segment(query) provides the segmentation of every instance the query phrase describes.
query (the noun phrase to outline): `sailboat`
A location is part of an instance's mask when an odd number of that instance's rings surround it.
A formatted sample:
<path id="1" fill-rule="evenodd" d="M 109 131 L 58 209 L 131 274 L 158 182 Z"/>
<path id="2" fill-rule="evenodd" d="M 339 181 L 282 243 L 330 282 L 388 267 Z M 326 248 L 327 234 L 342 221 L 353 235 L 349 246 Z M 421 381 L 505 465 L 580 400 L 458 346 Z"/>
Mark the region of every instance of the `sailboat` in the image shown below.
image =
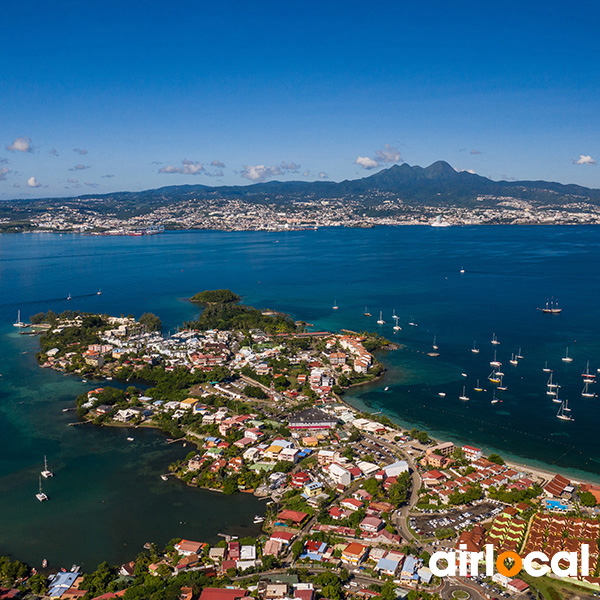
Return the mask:
<path id="1" fill-rule="evenodd" d="M 438 346 L 436 344 L 436 335 L 434 335 L 433 343 L 432 346 L 434 350 L 438 350 Z"/>
<path id="2" fill-rule="evenodd" d="M 368 308 L 366 305 L 365 308 L 363 315 L 366 316 L 370 317 L 372 315 L 370 314 L 372 313 L 368 312 Z"/>
<path id="3" fill-rule="evenodd" d="M 503 375 L 500 376 L 500 381 L 497 387 L 497 389 L 503 391 L 507 390 L 507 388 L 504 384 L 503 386 Z"/>
<path id="4" fill-rule="evenodd" d="M 544 308 L 540 309 L 542 313 L 549 314 L 560 314 L 561 310 L 563 309 L 558 307 L 558 303 L 557 301 L 555 302 L 553 298 L 551 301 L 547 300 Z"/>
<path id="5" fill-rule="evenodd" d="M 496 370 L 493 370 L 488 377 L 488 380 L 493 383 L 500 383 L 501 380 Z"/>
<path id="6" fill-rule="evenodd" d="M 18 310 L 18 314 L 16 322 L 12 325 L 15 327 L 22 328 L 27 327 L 27 324 L 23 323 L 21 320 L 21 312 L 22 311 Z"/>
<path id="7" fill-rule="evenodd" d="M 567 346 L 565 356 L 561 359 L 563 362 L 570 363 L 573 361 L 573 358 L 568 356 L 568 348 Z"/>
<path id="8" fill-rule="evenodd" d="M 560 387 L 558 385 L 555 393 L 555 397 L 551 400 L 555 403 L 559 403 L 558 404 L 562 403 L 562 398 L 561 400 L 558 396 L 558 394 Z"/>
<path id="9" fill-rule="evenodd" d="M 501 343 L 498 341 L 495 333 L 494 332 L 492 338 L 491 343 L 495 345 L 497 345 Z"/>
<path id="10" fill-rule="evenodd" d="M 380 311 L 380 316 L 378 322 L 377 320 L 377 324 L 381 325 L 385 324 L 385 322 L 382 317 L 382 311 Z"/>
<path id="11" fill-rule="evenodd" d="M 547 387 L 550 389 L 559 387 L 558 386 L 558 384 L 554 383 L 553 382 L 553 372 L 551 372 L 550 376 L 547 383 Z"/>
<path id="12" fill-rule="evenodd" d="M 500 367 L 502 363 L 497 360 L 497 353 L 498 352 L 494 351 L 494 358 L 491 362 L 490 360 L 490 366 L 496 367 Z"/>
<path id="13" fill-rule="evenodd" d="M 471 348 L 471 352 L 474 353 L 479 353 L 479 349 L 476 347 L 476 343 L 474 340 L 473 348 Z"/>
<path id="14" fill-rule="evenodd" d="M 568 408 L 568 400 L 564 400 L 561 404 L 561 405 L 557 413 L 557 418 L 561 420 L 568 421 L 574 421 L 573 417 L 569 414 L 565 414 L 566 412 L 570 412 L 571 408 Z"/>
<path id="15" fill-rule="evenodd" d="M 519 348 L 518 352 L 515 356 L 516 359 L 520 360 L 524 358 L 522 354 L 522 350 L 523 349 Z"/>
<path id="16" fill-rule="evenodd" d="M 502 401 L 495 397 L 495 392 L 494 390 L 492 401 L 491 399 L 491 404 L 495 404 Z"/>
<path id="17" fill-rule="evenodd" d="M 332 308 L 334 310 L 338 310 L 339 306 L 338 306 L 336 301 L 334 299 L 334 304 Z"/>
<path id="18" fill-rule="evenodd" d="M 436 344 L 436 336 L 434 336 L 434 338 L 432 346 L 432 351 L 428 352 L 427 355 L 431 357 L 436 357 L 440 355 L 438 351 L 438 347 Z"/>
<path id="19" fill-rule="evenodd" d="M 398 321 L 399 317 L 395 314 L 395 309 L 394 312 L 393 319 L 395 319 L 395 325 L 393 326 L 393 330 L 398 331 L 402 329 L 400 325 L 399 327 Z"/>
<path id="20" fill-rule="evenodd" d="M 483 390 L 484 389 L 480 387 L 480 381 L 478 378 L 477 381 L 475 388 L 474 386 L 474 391 L 478 392 L 482 392 Z"/>
<path id="21" fill-rule="evenodd" d="M 72 298 L 70 291 L 66 299 L 67 300 L 71 300 Z"/>
<path id="22" fill-rule="evenodd" d="M 591 374 L 589 368 L 590 362 L 588 359 L 586 367 L 586 372 L 581 374 L 585 382 L 585 380 L 589 380 L 590 383 L 594 383 L 595 376 L 596 375 L 592 373 Z"/>
<path id="23" fill-rule="evenodd" d="M 96 293 L 96 295 L 102 295 L 102 292 L 100 288 Z"/>
<path id="24" fill-rule="evenodd" d="M 459 272 L 462 274 L 466 273 L 465 272 L 465 270 L 463 266 L 461 266 L 461 268 Z"/>
<path id="25" fill-rule="evenodd" d="M 584 387 L 581 393 L 582 397 L 591 398 L 596 397 L 595 393 L 589 391 L 589 385 L 590 381 L 586 380 L 584 386 Z"/>
<path id="26" fill-rule="evenodd" d="M 411 320 L 408 323 L 409 327 L 410 326 L 416 327 L 417 325 L 415 321 L 414 323 L 414 319 L 413 316 L 411 316 Z"/>
<path id="27" fill-rule="evenodd" d="M 466 396 L 466 386 L 463 386 L 463 391 L 461 396 L 459 396 L 459 399 L 463 401 L 468 401 L 469 399 L 470 398 Z"/>
<path id="28" fill-rule="evenodd" d="M 44 493 L 42 489 L 41 476 L 39 478 L 39 491 L 36 495 L 36 498 L 41 502 L 45 501 L 49 499 L 47 495 Z"/>
<path id="29" fill-rule="evenodd" d="M 41 474 L 44 478 L 48 478 L 53 477 L 53 472 L 50 470 L 48 468 L 46 455 L 44 455 L 44 469 L 41 473 Z"/>
<path id="30" fill-rule="evenodd" d="M 518 361 L 514 354 L 511 354 L 511 358 L 509 362 L 510 362 L 511 365 L 516 366 L 518 365 Z"/>
<path id="31" fill-rule="evenodd" d="M 552 370 L 548 367 L 548 363 L 549 362 L 545 361 L 545 365 L 543 369 L 542 368 L 543 372 L 549 372 Z"/>

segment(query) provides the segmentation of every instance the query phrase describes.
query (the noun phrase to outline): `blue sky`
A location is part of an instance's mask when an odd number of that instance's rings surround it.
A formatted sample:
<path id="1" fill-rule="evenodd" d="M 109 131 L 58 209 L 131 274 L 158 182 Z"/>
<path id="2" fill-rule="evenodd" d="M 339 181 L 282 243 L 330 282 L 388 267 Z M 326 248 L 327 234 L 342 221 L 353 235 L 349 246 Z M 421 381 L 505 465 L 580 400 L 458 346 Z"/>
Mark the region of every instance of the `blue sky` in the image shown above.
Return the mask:
<path id="1" fill-rule="evenodd" d="M 0 198 L 60 196 L 151 188 L 184 183 L 244 184 L 271 179 L 339 180 L 363 177 L 399 161 L 425 166 L 439 159 L 495 179 L 542 179 L 599 187 L 600 73 L 598 66 L 600 4 L 582 0 L 569 9 L 564 2 L 397 2 L 252 2 L 192 3 L 188 2 L 44 1 L 10 0 L 3 5 L 0 33 L 2 60 L 0 64 Z"/>

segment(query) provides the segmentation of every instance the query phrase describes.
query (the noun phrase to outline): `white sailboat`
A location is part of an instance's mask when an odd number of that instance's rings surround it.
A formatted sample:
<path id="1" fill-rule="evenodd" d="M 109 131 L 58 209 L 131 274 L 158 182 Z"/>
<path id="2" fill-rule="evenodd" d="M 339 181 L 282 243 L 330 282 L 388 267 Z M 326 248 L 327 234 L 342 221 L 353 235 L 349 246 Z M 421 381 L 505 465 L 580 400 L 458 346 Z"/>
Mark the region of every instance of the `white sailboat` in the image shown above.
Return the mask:
<path id="1" fill-rule="evenodd" d="M 568 408 L 568 400 L 564 400 L 561 404 L 561 405 L 557 413 L 557 418 L 561 420 L 568 421 L 574 421 L 573 417 L 569 414 L 565 413 L 570 412 L 571 408 Z"/>
<path id="2" fill-rule="evenodd" d="M 565 356 L 561 359 L 563 362 L 570 363 L 573 361 L 573 358 L 568 356 L 568 348 L 567 346 Z"/>
<path id="3" fill-rule="evenodd" d="M 586 372 L 581 374 L 584 380 L 584 381 L 588 381 L 591 383 L 595 383 L 595 374 L 591 373 L 590 372 L 589 365 L 590 367 L 590 362 L 588 359 L 586 367 Z"/>
<path id="4" fill-rule="evenodd" d="M 459 399 L 462 401 L 468 401 L 469 399 L 470 398 L 466 396 L 466 386 L 463 386 L 463 391 L 461 396 L 459 396 Z"/>
<path id="5" fill-rule="evenodd" d="M 511 365 L 516 366 L 518 365 L 518 360 L 514 354 L 511 354 L 511 358 L 510 361 L 509 361 Z"/>
<path id="6" fill-rule="evenodd" d="M 102 295 L 102 292 L 100 288 L 96 293 L 96 295 Z"/>
<path id="7" fill-rule="evenodd" d="M 491 404 L 495 404 L 501 401 L 495 396 L 495 392 L 494 390 L 492 401 L 491 399 Z"/>
<path id="8" fill-rule="evenodd" d="M 558 388 L 558 384 L 554 383 L 553 382 L 553 373 L 552 371 L 548 380 L 547 385 L 548 389 Z"/>
<path id="9" fill-rule="evenodd" d="M 434 335 L 433 343 L 432 346 L 434 350 L 438 350 L 438 346 L 436 344 L 436 335 Z"/>
<path id="10" fill-rule="evenodd" d="M 558 404 L 562 403 L 562 398 L 561 400 L 558 396 L 558 391 L 560 388 L 560 386 L 558 386 L 557 390 L 555 395 L 557 396 L 552 399 L 552 400 L 554 403 L 558 403 Z"/>
<path id="11" fill-rule="evenodd" d="M 23 323 L 21 320 L 21 312 L 22 311 L 18 310 L 18 314 L 16 322 L 13 325 L 14 327 L 23 328 L 27 327 L 27 324 Z"/>
<path id="12" fill-rule="evenodd" d="M 381 325 L 385 324 L 385 322 L 382 317 L 382 311 L 380 311 L 380 316 L 378 322 L 377 320 L 377 324 Z"/>
<path id="13" fill-rule="evenodd" d="M 336 301 L 334 299 L 334 304 L 332 308 L 334 310 L 338 310 L 339 308 L 339 306 L 338 306 Z"/>
<path id="14" fill-rule="evenodd" d="M 500 376 L 500 381 L 497 387 L 497 389 L 503 391 L 507 390 L 507 385 L 506 387 L 503 383 L 503 375 Z"/>
<path id="15" fill-rule="evenodd" d="M 501 343 L 498 341 L 495 333 L 494 332 L 492 338 L 491 342 L 493 345 L 497 345 Z"/>
<path id="16" fill-rule="evenodd" d="M 41 476 L 39 478 L 39 491 L 36 495 L 36 498 L 41 502 L 45 501 L 49 499 L 47 495 L 44 493 L 42 489 Z"/>
<path id="17" fill-rule="evenodd" d="M 522 350 L 523 349 L 519 348 L 518 352 L 515 356 L 516 359 L 520 360 L 524 358 L 522 354 Z"/>
<path id="18" fill-rule="evenodd" d="M 463 266 L 461 266 L 461 268 L 459 272 L 462 274 L 466 273 L 465 272 L 465 270 Z"/>
<path id="19" fill-rule="evenodd" d="M 53 477 L 53 473 L 48 467 L 46 455 L 44 455 L 44 469 L 45 470 L 41 471 L 41 475 L 45 478 L 48 478 Z"/>
<path id="20" fill-rule="evenodd" d="M 72 298 L 70 291 L 66 299 L 66 300 L 70 301 Z"/>
<path id="21" fill-rule="evenodd" d="M 552 370 L 548 367 L 548 363 L 549 362 L 545 361 L 545 365 L 543 369 L 541 370 L 544 372 L 549 372 Z"/>
<path id="22" fill-rule="evenodd" d="M 471 347 L 471 352 L 474 353 L 479 353 L 479 349 L 476 347 L 476 343 L 474 340 L 473 347 L 472 349 Z"/>
<path id="23" fill-rule="evenodd" d="M 581 394 L 582 397 L 591 398 L 597 397 L 595 393 L 589 391 L 589 385 L 590 381 L 586 380 L 582 391 Z"/>
<path id="24" fill-rule="evenodd" d="M 493 367 L 499 367 L 503 364 L 501 362 L 497 360 L 497 353 L 498 352 L 494 351 L 494 359 L 488 364 Z"/>
<path id="25" fill-rule="evenodd" d="M 395 321 L 395 325 L 393 326 L 393 330 L 398 331 L 402 329 L 400 325 L 399 327 L 398 321 L 399 317 L 395 314 L 395 309 L 394 312 L 393 318 Z"/>
<path id="26" fill-rule="evenodd" d="M 411 320 L 408 323 L 409 327 L 410 326 L 416 327 L 417 325 L 415 321 L 414 323 L 414 319 L 413 316 L 411 316 Z"/>

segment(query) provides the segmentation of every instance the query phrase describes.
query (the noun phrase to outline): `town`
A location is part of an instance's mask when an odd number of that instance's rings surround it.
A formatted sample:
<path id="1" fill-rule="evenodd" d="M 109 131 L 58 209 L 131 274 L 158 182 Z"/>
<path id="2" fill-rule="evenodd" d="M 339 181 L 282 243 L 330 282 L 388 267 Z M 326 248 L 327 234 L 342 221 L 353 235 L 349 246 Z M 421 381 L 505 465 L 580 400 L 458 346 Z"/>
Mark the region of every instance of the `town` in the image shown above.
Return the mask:
<path id="1" fill-rule="evenodd" d="M 433 440 L 426 432 L 398 427 L 387 416 L 365 414 L 344 401 L 344 392 L 353 385 L 376 379 L 384 371 L 376 353 L 399 348 L 375 334 L 344 331 L 337 333 L 313 330 L 281 313 L 238 305 L 239 297 L 227 290 L 205 291 L 191 299 L 205 308 L 198 319 L 165 337 L 157 316 L 119 317 L 71 312 L 33 315 L 29 330 L 40 335 L 39 365 L 99 382 L 96 388 L 76 398 L 78 423 L 128 428 L 132 436 L 139 427 L 160 427 L 172 443 L 187 443 L 196 447 L 159 478 L 179 478 L 187 484 L 228 494 L 251 493 L 265 500 L 265 514 L 254 517 L 263 530 L 256 538 L 204 540 L 191 530 L 187 539 L 173 539 L 163 549 L 150 542 L 131 562 L 115 567 L 102 563 L 96 572 L 30 570 L 17 561 L 0 558 L 0 599 L 28 593 L 51 598 L 177 598 L 209 600 L 234 600 L 251 596 L 263 600 L 369 598 L 486 598 L 542 596 L 551 600 L 549 589 L 591 597 L 600 590 L 599 525 L 596 503 L 600 501 L 600 487 L 505 462 L 499 455 L 471 446 Z M 428 566 L 430 556 L 439 549 L 480 552 L 489 543 L 497 553 L 542 551 L 549 555 L 590 545 L 591 575 L 537 580 L 525 575 L 464 578 L 434 576 Z M 110 380 L 130 384 L 124 389 L 110 386 Z"/>

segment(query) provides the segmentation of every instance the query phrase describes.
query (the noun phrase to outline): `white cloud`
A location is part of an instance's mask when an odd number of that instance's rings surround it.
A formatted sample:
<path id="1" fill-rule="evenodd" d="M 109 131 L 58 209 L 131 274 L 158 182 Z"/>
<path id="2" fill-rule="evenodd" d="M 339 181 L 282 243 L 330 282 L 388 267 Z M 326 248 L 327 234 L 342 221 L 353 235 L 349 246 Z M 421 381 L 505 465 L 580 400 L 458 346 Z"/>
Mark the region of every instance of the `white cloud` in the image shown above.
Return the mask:
<path id="1" fill-rule="evenodd" d="M 388 144 L 385 144 L 384 148 L 376 151 L 376 161 L 380 163 L 393 163 L 402 162 L 401 155 L 397 148 Z"/>
<path id="2" fill-rule="evenodd" d="M 87 150 L 83 149 L 75 148 L 74 147 L 73 152 L 80 155 L 85 155 L 88 153 Z"/>
<path id="3" fill-rule="evenodd" d="M 82 164 L 78 164 L 71 168 L 70 167 L 69 171 L 73 171 L 89 169 L 91 167 Z"/>
<path id="4" fill-rule="evenodd" d="M 321 172 L 318 174 L 319 178 L 323 179 L 327 179 L 328 178 L 328 174 L 324 172 Z"/>
<path id="5" fill-rule="evenodd" d="M 364 157 L 358 156 L 354 163 L 359 165 L 365 169 L 368 170 L 378 167 L 379 165 L 376 161 L 368 157 Z"/>
<path id="6" fill-rule="evenodd" d="M 6 180 L 6 177 L 9 172 L 10 172 L 8 168 L 6 167 L 1 167 L 0 170 L 0 181 L 2 181 Z"/>
<path id="7" fill-rule="evenodd" d="M 305 170 L 302 174 L 304 177 L 308 177 L 310 174 L 310 170 Z"/>
<path id="8" fill-rule="evenodd" d="M 218 160 L 214 159 L 210 164 L 211 166 L 221 168 L 221 169 L 226 167 L 226 165 L 222 162 Z"/>
<path id="9" fill-rule="evenodd" d="M 597 161 L 593 159 L 590 155 L 580 155 L 578 160 L 572 162 L 576 163 L 574 164 L 585 165 L 595 165 Z"/>
<path id="10" fill-rule="evenodd" d="M 35 188 L 41 187 L 42 184 L 33 176 L 31 176 L 27 181 L 27 185 L 30 187 Z"/>
<path id="11" fill-rule="evenodd" d="M 283 171 L 287 171 L 291 172 L 298 173 L 301 166 L 293 162 L 291 163 L 286 163 L 282 160 L 280 167 Z"/>
<path id="12" fill-rule="evenodd" d="M 280 167 L 267 166 L 263 165 L 258 165 L 254 166 L 250 165 L 244 165 L 241 176 L 255 182 L 262 182 L 272 177 L 284 174 Z"/>
<path id="13" fill-rule="evenodd" d="M 183 166 L 179 167 L 171 165 L 166 166 L 159 169 L 158 173 L 173 174 L 185 174 L 196 175 L 201 173 L 205 171 L 204 167 L 200 162 L 196 162 L 185 159 L 181 162 Z"/>
<path id="14" fill-rule="evenodd" d="M 33 147 L 31 144 L 31 139 L 26 136 L 24 137 L 19 137 L 15 139 L 12 145 L 6 146 L 6 149 L 12 152 L 18 151 L 21 152 L 33 152 Z"/>

